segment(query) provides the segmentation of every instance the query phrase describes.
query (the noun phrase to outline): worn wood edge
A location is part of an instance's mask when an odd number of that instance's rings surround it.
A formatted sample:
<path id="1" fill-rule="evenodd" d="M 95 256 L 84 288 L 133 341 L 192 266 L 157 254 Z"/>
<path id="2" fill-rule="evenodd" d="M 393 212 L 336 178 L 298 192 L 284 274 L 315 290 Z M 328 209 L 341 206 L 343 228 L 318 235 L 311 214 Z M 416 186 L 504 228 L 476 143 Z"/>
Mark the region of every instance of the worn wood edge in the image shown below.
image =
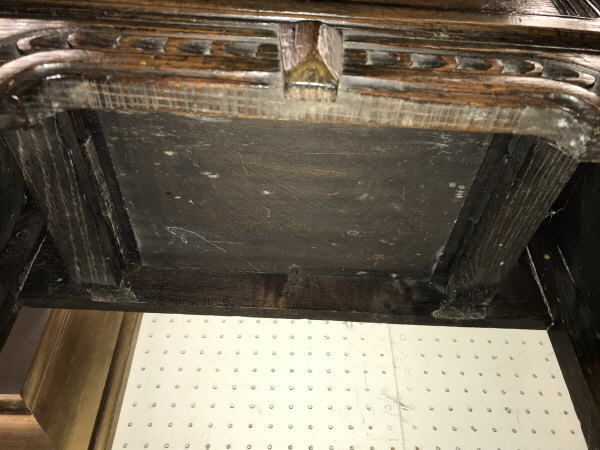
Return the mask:
<path id="1" fill-rule="evenodd" d="M 438 288 L 443 290 L 447 284 L 451 266 L 456 259 L 461 257 L 465 244 L 475 232 L 475 223 L 483 212 L 483 210 L 493 196 L 500 180 L 500 168 L 514 140 L 520 137 L 504 134 L 492 134 L 486 144 L 486 152 L 477 171 L 471 187 L 461 208 L 446 244 L 432 275 L 432 279 Z M 488 188 L 493 185 L 493 189 Z"/>
<path id="2" fill-rule="evenodd" d="M 100 52 L 84 52 L 77 50 L 60 50 L 25 56 L 13 63 L 35 56 L 35 60 L 12 73 L 10 62 L 0 68 L 0 81 L 21 80 L 36 88 L 25 97 L 0 88 L 0 97 L 8 99 L 0 104 L 0 127 L 17 128 L 40 121 L 55 113 L 72 109 L 114 109 L 122 111 L 157 111 L 196 115 L 222 115 L 245 118 L 333 123 L 343 122 L 356 124 L 533 135 L 555 141 L 560 149 L 582 160 L 600 160 L 600 143 L 596 139 L 600 113 L 600 100 L 596 95 L 565 83 L 544 80 L 545 92 L 535 92 L 522 87 L 523 81 L 519 79 L 513 90 L 510 85 L 494 87 L 495 79 L 482 80 L 483 92 L 466 95 L 451 91 L 466 80 L 456 80 L 445 87 L 432 88 L 425 80 L 408 83 L 400 77 L 380 81 L 375 78 L 342 76 L 335 102 L 321 102 L 318 109 L 312 101 L 285 99 L 278 85 L 267 88 L 256 83 L 241 84 L 237 81 L 170 76 L 156 80 L 156 75 L 148 74 L 152 83 L 139 73 L 135 81 L 110 76 L 110 66 L 118 67 L 118 57 L 103 56 Z M 90 65 L 105 73 L 100 79 L 76 80 L 91 67 L 77 69 L 78 65 Z M 368 112 L 374 110 L 381 112 L 376 116 Z"/>
<path id="3" fill-rule="evenodd" d="M 115 243 L 114 247 L 123 267 L 130 264 L 140 263 L 140 258 L 135 238 L 124 203 L 119 185 L 105 139 L 103 128 L 95 111 L 71 111 L 70 114 L 77 119 L 76 122 L 81 129 L 84 152 L 90 164 L 90 170 L 97 182 L 99 197 L 103 206 L 103 214 L 110 226 Z"/>
<path id="4" fill-rule="evenodd" d="M 548 331 L 549 336 L 576 412 L 588 447 L 592 450 L 600 450 L 600 403 L 595 399 L 590 387 L 590 383 L 598 383 L 597 379 L 591 378 L 592 374 L 586 374 L 581 365 L 578 354 L 574 347 L 569 327 L 576 324 L 571 323 L 574 318 L 565 316 L 566 310 L 561 304 L 560 292 L 565 295 L 577 296 L 577 288 L 574 284 L 568 268 L 560 254 L 560 250 L 547 225 L 542 225 L 528 246 L 528 254 L 538 283 L 553 319 L 552 327 Z M 559 277 L 562 283 L 569 283 L 564 289 L 560 290 L 556 284 Z"/>
<path id="5" fill-rule="evenodd" d="M 533 138 L 503 134 L 493 134 L 490 139 L 485 154 L 476 174 L 456 221 L 433 275 L 433 280 L 440 289 L 445 289 L 452 271 L 453 266 L 460 262 L 466 249 L 478 230 L 482 218 L 493 202 L 498 203 L 498 197 L 504 197 L 508 188 L 512 183 L 516 174 L 516 170 L 522 165 L 525 152 L 520 147 L 531 145 Z"/>
<path id="6" fill-rule="evenodd" d="M 432 313 L 439 308 L 445 296 L 428 281 L 402 280 L 401 274 L 394 278 L 389 275 L 344 277 L 329 275 L 233 273 L 208 272 L 194 267 L 171 268 L 137 267 L 129 268 L 120 289 L 76 285 L 70 281 L 50 241 L 43 249 L 23 291 L 22 297 L 25 304 L 32 307 L 45 307 L 50 304 L 55 307 L 121 310 L 125 311 L 254 316 L 261 317 L 302 318 L 378 322 L 544 329 L 552 322 L 526 261 L 521 259 L 483 315 L 476 319 L 462 320 L 450 317 L 433 317 Z"/>
<path id="7" fill-rule="evenodd" d="M 108 373 L 113 360 L 113 354 L 122 323 L 124 313 L 116 311 L 104 312 L 55 309 L 51 314 L 22 392 L 22 398 L 53 446 L 62 450 L 79 450 L 88 447 L 98 413 Z M 65 370 L 70 371 L 69 366 L 77 363 L 77 372 L 60 372 Z M 69 350 L 74 344 L 76 351 Z M 102 354 L 95 353 L 100 349 Z"/>
<path id="8" fill-rule="evenodd" d="M 73 48 L 44 46 L 26 55 L 18 54 L 0 68 L 1 123 L 3 127 L 19 127 L 39 121 L 48 115 L 69 109 L 114 109 L 220 115 L 284 120 L 337 121 L 382 125 L 498 132 L 533 135 L 557 141 L 564 150 L 588 160 L 600 158 L 600 143 L 596 138 L 600 121 L 600 101 L 597 90 L 600 64 L 598 56 L 578 48 L 569 48 L 570 54 L 557 52 L 554 44 L 544 52 L 539 45 L 524 51 L 523 42 L 509 43 L 499 48 L 481 47 L 481 41 L 465 46 L 454 35 L 444 49 L 433 51 L 444 59 L 476 52 L 478 58 L 492 58 L 495 69 L 489 71 L 472 68 L 457 72 L 425 66 L 417 70 L 366 64 L 345 67 L 342 75 L 336 104 L 328 108 L 285 101 L 283 92 L 284 76 L 278 66 L 255 58 L 209 58 L 205 57 L 183 64 L 176 62 L 181 56 L 165 48 L 155 54 L 119 47 L 120 34 L 132 32 L 125 27 L 117 33 L 105 25 L 89 33 L 98 33 L 97 39 L 108 33 L 115 42 L 105 48 L 94 43 Z M 373 19 L 367 15 L 343 32 L 357 42 L 345 42 L 364 49 L 388 52 L 410 53 L 431 52 L 432 43 L 439 40 L 433 36 L 425 36 L 410 43 L 394 44 L 393 32 L 406 33 L 405 29 L 391 29 L 375 34 L 366 30 Z M 505 74 L 501 69 L 503 59 L 527 62 L 531 58 L 544 69 L 534 77 Z M 368 109 L 401 110 L 403 119 L 369 116 L 357 117 L 355 113 L 362 101 Z M 228 90 L 220 96 L 249 105 L 241 107 L 235 101 L 217 108 L 219 94 L 208 100 L 203 88 Z M 64 22 L 62 33 L 86 33 L 91 24 Z M 388 97 L 389 105 L 372 105 L 367 102 L 374 96 Z M 273 28 L 277 22 L 244 23 L 246 27 Z M 203 19 L 203 24 L 220 23 L 218 16 Z M 56 23 L 51 22 L 47 32 L 57 34 Z M 70 77 L 87 79 L 87 84 L 78 84 Z M 2 44 L 7 47 L 16 45 L 8 37 Z M 583 84 L 572 77 L 590 79 Z M 595 39 L 600 39 L 600 33 L 591 33 Z M 44 29 L 35 31 L 43 38 Z M 560 74 L 552 76 L 551 72 L 557 69 Z M 274 19 L 265 12 L 265 19 Z M 443 110 L 434 114 L 435 107 Z"/>
<path id="9" fill-rule="evenodd" d="M 441 318 L 428 315 L 405 315 L 348 311 L 296 310 L 271 309 L 244 307 L 201 306 L 190 304 L 179 305 L 175 307 L 171 304 L 133 304 L 109 302 L 93 302 L 85 300 L 79 303 L 70 297 L 62 297 L 55 300 L 59 308 L 86 309 L 133 312 L 202 315 L 233 316 L 281 319 L 293 319 L 300 320 L 304 319 L 397 324 L 484 328 L 546 330 L 549 324 L 548 316 L 523 317 L 516 313 L 513 317 L 488 315 L 488 317 L 471 319 L 459 318 Z M 31 299 L 30 307 L 45 307 L 36 299 Z"/>
<path id="10" fill-rule="evenodd" d="M 561 324 L 548 330 L 548 334 L 570 395 L 570 397 L 580 423 L 583 434 L 589 450 L 600 450 L 600 415 L 598 410 L 589 404 L 589 400 L 592 396 L 588 385 L 588 381 L 583 374 L 576 353 L 573 348 L 569 334 Z"/>
<path id="11" fill-rule="evenodd" d="M 121 273 L 121 266 L 114 242 L 119 238 L 113 234 L 117 231 L 110 228 L 106 215 L 107 213 L 101 206 L 100 192 L 97 183 L 94 182 L 92 169 L 86 164 L 83 150 L 75 135 L 74 122 L 67 113 L 56 113 L 57 127 L 63 137 L 65 145 L 69 155 L 70 162 L 74 169 L 91 216 L 93 220 L 94 228 L 99 237 L 100 244 L 105 256 L 105 260 L 112 274 L 117 285 L 120 281 Z"/>
<path id="12" fill-rule="evenodd" d="M 16 161 L 11 154 L 6 141 L 0 137 L 0 251 L 5 247 L 12 234 L 16 222 L 21 215 L 22 210 L 26 203 L 25 186 L 21 172 Z"/>
<path id="13" fill-rule="evenodd" d="M 101 402 L 99 407 L 99 411 L 88 450 L 111 450 L 121 408 L 137 340 L 143 313 L 125 313 L 123 319 L 119 333 Z"/>

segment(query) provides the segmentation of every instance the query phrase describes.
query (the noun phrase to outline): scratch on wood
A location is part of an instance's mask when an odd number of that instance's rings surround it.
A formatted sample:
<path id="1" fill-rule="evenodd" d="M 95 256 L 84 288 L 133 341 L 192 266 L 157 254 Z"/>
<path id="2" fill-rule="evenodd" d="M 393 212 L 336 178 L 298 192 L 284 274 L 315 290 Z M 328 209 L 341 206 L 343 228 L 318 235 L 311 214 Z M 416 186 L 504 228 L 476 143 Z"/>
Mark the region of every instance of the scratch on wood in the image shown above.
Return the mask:
<path id="1" fill-rule="evenodd" d="M 215 242 L 208 239 L 193 231 L 178 227 L 168 226 L 170 227 L 166 227 L 167 231 L 174 236 L 180 239 L 184 244 L 188 243 L 186 236 L 186 234 L 190 234 L 213 246 L 224 253 L 228 253 L 225 249 L 215 244 Z"/>

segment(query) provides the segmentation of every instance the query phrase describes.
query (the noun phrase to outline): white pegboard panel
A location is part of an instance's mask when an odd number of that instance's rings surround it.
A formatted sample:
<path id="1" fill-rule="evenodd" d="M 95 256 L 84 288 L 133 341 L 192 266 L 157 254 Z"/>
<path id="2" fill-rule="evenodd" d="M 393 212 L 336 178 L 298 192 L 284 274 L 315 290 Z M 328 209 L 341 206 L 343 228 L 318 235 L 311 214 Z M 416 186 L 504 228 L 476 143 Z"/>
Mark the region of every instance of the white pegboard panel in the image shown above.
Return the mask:
<path id="1" fill-rule="evenodd" d="M 299 320 L 145 314 L 143 320 L 114 441 L 114 449 L 328 449 L 422 449 L 563 449 L 574 450 L 587 448 L 547 334 L 543 331 L 505 330 Z"/>
<path id="2" fill-rule="evenodd" d="M 444 327 L 391 326 L 390 331 L 396 366 L 399 398 L 407 408 L 402 417 L 406 448 L 435 449 L 583 449 L 587 448 L 562 375 L 546 332 L 534 330 L 506 330 Z"/>

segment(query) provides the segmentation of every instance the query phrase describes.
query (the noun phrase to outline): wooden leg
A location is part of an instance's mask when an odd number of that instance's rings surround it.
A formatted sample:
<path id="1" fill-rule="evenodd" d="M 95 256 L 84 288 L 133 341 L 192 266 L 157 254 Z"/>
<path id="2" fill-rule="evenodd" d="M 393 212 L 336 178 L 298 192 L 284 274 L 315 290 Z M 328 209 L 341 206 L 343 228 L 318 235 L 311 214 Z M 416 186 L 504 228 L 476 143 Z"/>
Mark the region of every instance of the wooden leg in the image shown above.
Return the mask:
<path id="1" fill-rule="evenodd" d="M 36 203 L 44 215 L 50 234 L 55 238 L 61 254 L 73 279 L 83 283 L 103 285 L 117 285 L 120 278 L 120 264 L 117 256 L 88 171 L 70 123 L 65 113 L 57 114 L 58 120 L 53 117 L 34 127 L 12 131 L 5 131 L 5 138 L 20 166 L 26 183 Z"/>
<path id="2" fill-rule="evenodd" d="M 487 189 L 492 195 L 462 212 L 461 221 L 470 223 L 469 232 L 464 234 L 453 259 L 445 268 L 446 272 L 435 274 L 439 285 L 442 279 L 448 300 L 434 314 L 441 318 L 485 318 L 486 309 L 497 292 L 500 285 L 512 268 L 542 220 L 547 216 L 554 201 L 570 178 L 577 165 L 577 161 L 546 140 L 516 136 L 510 140 L 504 158 L 494 160 L 493 184 L 487 179 Z M 478 178 L 490 176 L 489 160 L 486 172 L 478 174 Z M 471 194 L 478 195 L 476 182 Z"/>

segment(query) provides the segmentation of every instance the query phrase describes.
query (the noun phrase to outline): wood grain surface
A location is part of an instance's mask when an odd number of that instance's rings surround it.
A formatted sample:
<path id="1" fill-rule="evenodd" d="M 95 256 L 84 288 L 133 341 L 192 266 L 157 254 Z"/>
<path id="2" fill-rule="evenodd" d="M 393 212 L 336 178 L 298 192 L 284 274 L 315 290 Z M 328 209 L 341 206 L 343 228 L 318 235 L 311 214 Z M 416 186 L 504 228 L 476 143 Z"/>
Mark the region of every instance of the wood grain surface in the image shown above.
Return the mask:
<path id="1" fill-rule="evenodd" d="M 56 250 L 50 241 L 41 251 L 21 296 L 27 306 L 40 307 L 50 304 L 57 307 L 181 313 L 323 319 L 377 322 L 544 329 L 551 325 L 551 319 L 526 259 L 521 259 L 496 296 L 478 317 L 466 319 L 435 317 L 431 314 L 438 309 L 445 297 L 431 283 L 387 276 L 372 277 L 314 276 L 293 273 L 283 274 L 209 272 L 196 268 L 179 268 L 135 267 L 126 272 L 123 286 L 119 289 L 87 289 L 71 282 Z"/>
<path id="2" fill-rule="evenodd" d="M 162 267 L 197 267 L 207 270 L 276 273 L 288 273 L 292 268 L 306 274 L 355 274 L 365 272 L 394 273 L 417 279 L 429 278 L 463 204 L 488 145 L 489 135 L 451 132 L 431 132 L 402 129 L 231 119 L 199 119 L 163 114 L 129 114 L 100 112 L 99 117 L 143 265 Z"/>
<path id="3" fill-rule="evenodd" d="M 81 154 L 79 148 L 71 149 L 55 118 L 51 118 L 31 129 L 22 129 L 6 133 L 6 139 L 23 172 L 24 177 L 35 201 L 44 215 L 49 232 L 55 237 L 65 261 L 69 261 L 69 268 L 73 277 L 83 283 L 114 284 L 119 269 L 115 261 L 111 246 L 103 230 L 106 226 L 98 208 L 94 208 L 94 194 L 81 165 Z M 74 155 L 78 155 L 80 164 L 74 163 Z"/>
<path id="4" fill-rule="evenodd" d="M 537 141 L 513 139 L 503 159 L 496 169 L 499 178 L 488 180 L 486 188 L 490 196 L 485 204 L 476 206 L 470 211 L 466 211 L 473 231 L 462 239 L 462 247 L 456 251 L 454 264 L 448 270 L 449 274 L 446 289 L 448 304 L 443 306 L 437 314 L 452 315 L 458 310 L 459 315 L 473 307 L 477 311 L 476 305 L 487 302 L 492 298 L 497 287 L 514 265 L 521 251 L 530 240 L 538 226 L 548 214 L 554 201 L 569 180 L 577 165 L 576 161 L 568 155 L 555 151 L 547 141 Z"/>

